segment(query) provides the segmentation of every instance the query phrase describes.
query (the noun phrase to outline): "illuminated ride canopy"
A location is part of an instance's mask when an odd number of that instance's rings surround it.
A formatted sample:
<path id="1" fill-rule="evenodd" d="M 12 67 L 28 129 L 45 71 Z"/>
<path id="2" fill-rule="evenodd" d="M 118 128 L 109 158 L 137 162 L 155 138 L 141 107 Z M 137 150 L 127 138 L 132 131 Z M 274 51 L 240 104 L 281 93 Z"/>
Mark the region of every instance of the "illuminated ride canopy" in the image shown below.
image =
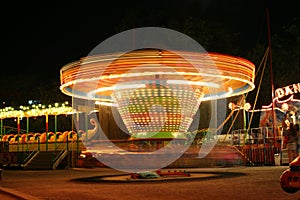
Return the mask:
<path id="1" fill-rule="evenodd" d="M 65 102 L 60 105 L 57 103 L 54 104 L 54 106 L 49 104 L 47 108 L 45 105 L 37 104 L 39 105 L 25 106 L 20 106 L 20 109 L 15 109 L 12 107 L 6 107 L 2 109 L 0 109 L 0 119 L 12 118 L 35 117 L 49 115 L 62 115 L 73 114 L 74 112 L 73 108 L 71 106 L 70 107 L 68 102 Z"/>
<path id="2" fill-rule="evenodd" d="M 254 89 L 254 74 L 255 68 L 254 64 L 249 61 L 242 58 L 216 53 L 205 53 L 161 50 L 155 49 L 134 50 L 135 51 L 85 57 L 78 61 L 68 64 L 61 69 L 61 91 L 66 94 L 78 98 L 92 100 L 99 104 L 116 106 L 123 120 L 125 125 L 132 137 L 176 137 L 179 133 L 183 133 L 187 131 L 199 106 L 201 101 L 223 98 L 242 94 Z"/>

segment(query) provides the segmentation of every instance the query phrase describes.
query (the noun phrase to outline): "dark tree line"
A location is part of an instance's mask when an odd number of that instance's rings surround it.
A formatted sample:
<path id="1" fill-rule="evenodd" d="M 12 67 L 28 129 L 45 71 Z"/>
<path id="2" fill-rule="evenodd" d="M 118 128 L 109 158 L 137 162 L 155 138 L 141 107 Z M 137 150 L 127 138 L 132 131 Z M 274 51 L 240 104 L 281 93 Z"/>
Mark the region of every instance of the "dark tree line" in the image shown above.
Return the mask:
<path id="1" fill-rule="evenodd" d="M 101 12 L 101 10 L 94 9 L 92 17 L 84 16 L 89 26 L 84 26 L 83 19 L 77 28 L 89 32 L 82 36 L 83 40 L 86 44 L 76 44 L 81 42 L 78 34 L 72 43 L 74 49 L 63 47 L 72 52 L 76 50 L 77 46 L 81 47 L 81 52 L 89 52 L 90 48 L 99 41 L 98 34 L 104 32 L 107 37 L 129 29 L 148 26 L 163 27 L 173 29 L 183 33 L 189 36 L 198 42 L 208 51 L 224 53 L 245 58 L 251 61 L 258 67 L 268 46 L 266 15 L 266 5 L 259 0 L 253 1 L 226 0 L 206 1 L 201 1 L 193 0 L 185 2 L 179 1 L 153 1 L 145 2 L 137 1 L 127 6 L 124 2 L 124 9 L 119 13 L 110 13 L 113 19 L 113 32 L 98 24 L 99 20 L 95 11 Z M 274 87 L 276 88 L 299 82 L 300 66 L 300 19 L 295 15 L 285 20 L 284 16 L 279 16 L 280 13 L 271 7 L 271 15 L 270 15 L 273 68 Z M 31 99 L 35 99 L 39 100 L 44 104 L 51 104 L 55 102 L 71 101 L 71 97 L 62 94 L 59 88 L 60 84 L 59 79 L 59 68 L 54 68 L 58 71 L 54 76 L 47 71 L 41 76 L 34 74 L 2 75 L 0 81 L 1 88 L 0 93 L 1 97 L 2 107 L 7 106 L 17 106 L 26 104 Z M 269 62 L 263 75 L 263 81 L 257 106 L 258 108 L 271 102 L 271 92 Z M 65 61 L 71 57 L 66 56 L 68 52 L 64 52 L 60 49 L 59 45 L 69 46 L 63 41 L 55 43 L 58 53 L 52 54 L 58 57 L 62 57 L 66 60 L 59 64 L 62 66 L 71 60 Z M 248 94 L 247 101 L 253 103 L 258 88 L 254 88 L 256 89 Z M 49 57 L 43 57 L 42 61 L 52 63 Z M 262 75 L 258 73 L 254 85 L 258 85 L 259 77 Z M 92 26 L 96 24 L 101 28 L 96 29 Z M 76 29 L 68 33 L 71 34 L 76 34 Z M 83 56 L 87 55 L 76 53 L 79 60 L 78 55 Z M 82 5 L 84 10 L 86 5 Z M 66 19 L 61 21 L 68 22 Z M 57 31 L 51 30 L 53 33 Z M 64 36 L 70 40 L 72 39 Z"/>

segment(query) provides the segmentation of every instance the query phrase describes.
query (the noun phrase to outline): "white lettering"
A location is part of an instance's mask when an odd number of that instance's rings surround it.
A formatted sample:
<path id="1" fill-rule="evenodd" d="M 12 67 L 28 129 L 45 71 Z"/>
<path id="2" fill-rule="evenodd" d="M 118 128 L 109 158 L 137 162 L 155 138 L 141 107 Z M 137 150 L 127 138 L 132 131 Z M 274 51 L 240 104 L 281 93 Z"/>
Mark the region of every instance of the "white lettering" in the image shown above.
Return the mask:
<path id="1" fill-rule="evenodd" d="M 300 92 L 300 83 L 296 84 L 293 84 L 294 93 L 296 93 Z"/>
<path id="2" fill-rule="evenodd" d="M 283 97 L 285 93 L 283 89 L 281 88 L 278 89 L 277 88 L 275 92 L 276 96 L 276 97 L 281 98 Z"/>
<path id="3" fill-rule="evenodd" d="M 277 98 L 281 98 L 285 96 L 294 94 L 295 93 L 300 93 L 300 83 L 295 84 L 291 85 L 276 89 L 275 91 L 275 95 Z"/>
<path id="4" fill-rule="evenodd" d="M 293 92 L 289 86 L 286 86 L 285 89 L 285 94 L 286 96 L 290 94 L 293 94 Z"/>

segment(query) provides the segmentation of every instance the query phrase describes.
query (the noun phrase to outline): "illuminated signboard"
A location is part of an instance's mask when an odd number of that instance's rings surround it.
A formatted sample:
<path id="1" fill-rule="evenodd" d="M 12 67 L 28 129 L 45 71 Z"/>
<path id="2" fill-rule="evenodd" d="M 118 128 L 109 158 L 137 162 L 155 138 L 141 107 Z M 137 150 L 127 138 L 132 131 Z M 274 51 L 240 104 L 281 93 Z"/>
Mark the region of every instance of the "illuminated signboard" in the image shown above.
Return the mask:
<path id="1" fill-rule="evenodd" d="M 297 84 L 294 84 L 280 88 L 279 88 L 275 90 L 275 94 L 277 98 L 281 98 L 285 96 L 290 95 L 297 93 L 300 93 L 300 83 L 295 83 Z"/>

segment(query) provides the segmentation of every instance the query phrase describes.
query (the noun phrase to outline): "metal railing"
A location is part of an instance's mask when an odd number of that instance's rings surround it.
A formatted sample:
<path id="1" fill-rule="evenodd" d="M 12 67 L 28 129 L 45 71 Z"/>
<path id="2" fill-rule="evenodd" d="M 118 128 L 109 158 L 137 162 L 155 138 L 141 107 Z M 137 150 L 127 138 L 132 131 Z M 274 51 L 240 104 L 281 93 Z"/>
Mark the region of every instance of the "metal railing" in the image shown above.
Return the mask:
<path id="1" fill-rule="evenodd" d="M 24 160 L 22 166 L 24 168 L 26 168 L 33 159 L 38 155 L 39 151 L 32 151 Z"/>
<path id="2" fill-rule="evenodd" d="M 277 127 L 275 138 L 274 136 L 274 132 L 272 127 L 260 127 L 256 128 L 252 128 L 248 131 L 243 129 L 235 130 L 231 132 L 232 145 L 237 145 L 256 144 L 271 144 L 272 142 L 275 144 L 281 141 L 283 137 L 281 127 Z M 275 139 L 276 141 L 273 140 Z"/>
<path id="3" fill-rule="evenodd" d="M 276 135 L 274 135 L 273 127 L 259 127 L 257 128 L 252 128 L 248 131 L 243 129 L 239 130 L 235 130 L 231 132 L 232 145 L 237 147 L 244 158 L 246 165 L 275 165 L 275 154 L 282 154 L 283 141 L 282 130 L 279 126 L 276 131 Z"/>
<path id="4" fill-rule="evenodd" d="M 68 150 L 65 149 L 65 150 L 60 151 L 57 156 L 53 159 L 53 164 L 52 168 L 55 169 L 57 168 L 62 161 L 68 154 Z"/>

